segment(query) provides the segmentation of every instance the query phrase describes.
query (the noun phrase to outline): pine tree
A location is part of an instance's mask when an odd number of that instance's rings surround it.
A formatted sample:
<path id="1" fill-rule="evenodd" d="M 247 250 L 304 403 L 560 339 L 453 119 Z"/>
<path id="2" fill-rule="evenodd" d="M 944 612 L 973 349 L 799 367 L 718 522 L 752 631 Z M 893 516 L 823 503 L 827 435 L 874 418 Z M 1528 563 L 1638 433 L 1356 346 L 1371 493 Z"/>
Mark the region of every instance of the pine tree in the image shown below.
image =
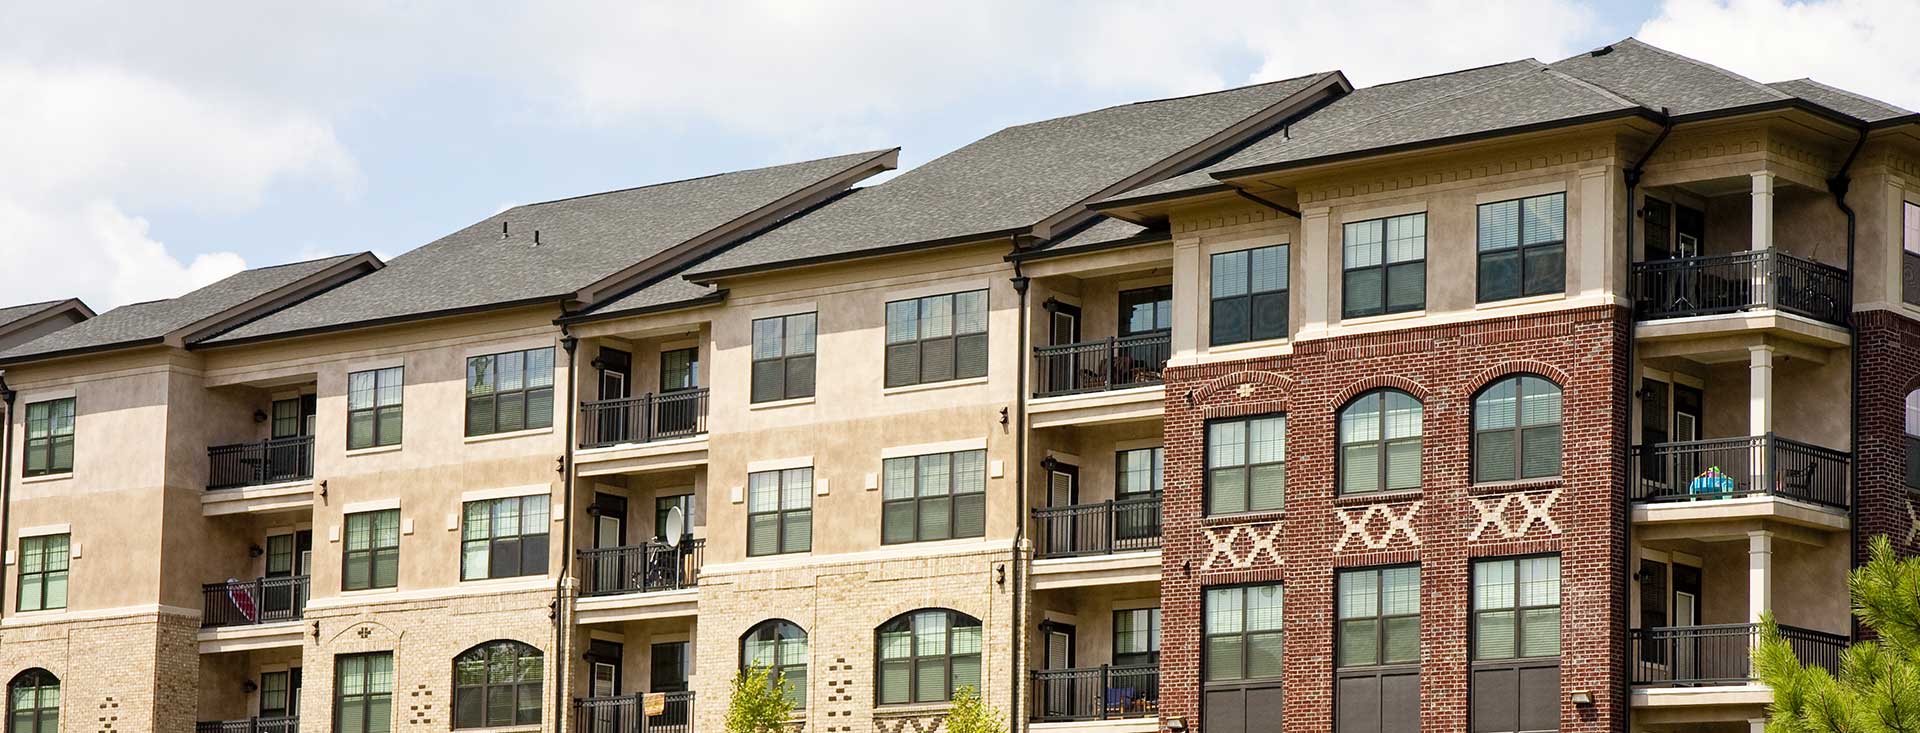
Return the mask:
<path id="1" fill-rule="evenodd" d="M 792 717 L 794 707 L 792 699 L 791 684 L 783 675 L 774 675 L 767 666 L 756 664 L 737 672 L 731 683 L 730 697 L 725 722 L 726 733 L 785 733 Z"/>
<path id="2" fill-rule="evenodd" d="M 966 686 L 955 692 L 946 720 L 945 733 L 1004 733 L 1005 725 L 999 712 L 992 706 L 984 702 L 975 687 Z"/>
<path id="3" fill-rule="evenodd" d="M 1758 678 L 1774 690 L 1767 733 L 1920 733 L 1920 559 L 1896 557 L 1890 541 L 1881 535 L 1870 542 L 1870 561 L 1849 575 L 1854 614 L 1876 637 L 1853 644 L 1841 654 L 1838 678 L 1822 667 L 1801 664 L 1769 613 L 1762 626 L 1762 641 L 1752 657 Z"/>

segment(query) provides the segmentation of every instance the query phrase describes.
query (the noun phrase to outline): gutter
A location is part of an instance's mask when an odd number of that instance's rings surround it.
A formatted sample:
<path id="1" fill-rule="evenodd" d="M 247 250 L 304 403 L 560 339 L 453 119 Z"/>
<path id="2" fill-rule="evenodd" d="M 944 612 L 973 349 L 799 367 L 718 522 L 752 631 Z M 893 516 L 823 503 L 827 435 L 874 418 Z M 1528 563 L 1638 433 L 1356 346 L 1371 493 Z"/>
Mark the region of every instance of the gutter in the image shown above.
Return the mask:
<path id="1" fill-rule="evenodd" d="M 8 523 L 10 512 L 12 485 L 11 481 L 12 429 L 17 393 L 6 384 L 4 372 L 0 372 L 0 545 L 8 545 Z M 5 616 L 4 590 L 6 585 L 0 581 L 0 619 Z"/>
<path id="2" fill-rule="evenodd" d="M 1383 146 L 1217 172 L 1210 174 L 1214 179 L 1224 181 L 1228 179 L 1357 159 L 1432 148 L 1533 132 L 1550 130 L 1615 119 L 1638 118 L 1664 124 L 1670 120 L 1664 113 L 1657 113 L 1645 107 L 1630 107 L 1557 120 L 1399 144 Z"/>
<path id="3" fill-rule="evenodd" d="M 1032 226 L 1021 226 L 998 230 L 966 234 L 848 252 L 826 254 L 751 265 L 687 273 L 682 276 L 693 283 L 710 284 L 719 280 L 743 275 L 861 259 L 950 246 L 988 242 L 1030 233 Z"/>
<path id="4" fill-rule="evenodd" d="M 1085 254 L 1149 244 L 1160 244 L 1170 242 L 1169 235 L 1165 230 L 1153 229 L 1128 237 L 1094 244 L 1063 249 L 1056 248 L 1017 250 L 1004 259 L 1009 262 L 1020 263 Z"/>
<path id="5" fill-rule="evenodd" d="M 1020 298 L 1019 305 L 1018 367 L 1016 371 L 1016 405 L 1013 423 L 1016 434 L 1016 504 L 1018 516 L 1013 546 L 1012 569 L 1013 604 L 1012 609 L 1011 663 L 1012 673 L 1009 688 L 1009 716 L 1008 731 L 1022 731 L 1023 707 L 1020 703 L 1020 687 L 1026 676 L 1025 659 L 1022 650 L 1025 627 L 1023 612 L 1024 585 L 1022 552 L 1025 544 L 1028 515 L 1026 476 L 1027 472 L 1028 430 L 1026 409 L 1028 371 L 1026 367 L 1030 325 L 1030 279 L 1022 273 L 1020 260 L 1013 260 L 1014 276 L 1010 281 Z M 1017 240 L 1014 252 L 1009 258 L 1020 253 Z"/>
<path id="6" fill-rule="evenodd" d="M 1851 311 L 1853 306 L 1852 285 L 1856 270 L 1856 212 L 1845 200 L 1850 188 L 1849 172 L 1869 134 L 1871 126 L 1861 125 L 1854 146 L 1838 171 L 1826 184 L 1835 204 L 1845 217 L 1846 267 L 1849 277 L 1848 297 L 1849 305 L 1849 410 L 1849 501 L 1850 511 L 1849 534 L 1850 549 L 1849 566 L 1856 569 L 1860 566 L 1859 494 L 1860 472 L 1860 344 L 1857 330 L 1852 326 Z M 1859 638 L 1861 630 L 1859 618 L 1853 618 L 1850 637 Z"/>
<path id="7" fill-rule="evenodd" d="M 289 339 L 370 328 L 521 307 L 546 304 L 570 298 L 573 292 L 569 292 L 441 310 L 355 321 L 227 340 L 203 341 L 187 344 L 186 349 L 199 350 L 239 346 L 267 341 Z"/>
<path id="8" fill-rule="evenodd" d="M 564 315 L 554 320 L 555 325 L 564 325 L 578 324 L 694 308 L 721 303 L 726 299 L 728 291 L 723 288 L 709 294 L 692 299 L 612 311 L 600 311 L 570 315 Z"/>
<path id="9" fill-rule="evenodd" d="M 574 556 L 571 537 L 573 525 L 574 463 L 578 375 L 576 355 L 578 341 L 563 324 L 561 344 L 567 356 L 568 390 L 564 434 L 565 446 L 557 468 L 563 475 L 562 550 L 561 566 L 556 576 L 552 614 L 554 625 L 554 650 L 556 683 L 554 687 L 554 717 L 556 728 L 565 729 L 567 685 L 572 657 L 567 651 L 566 643 L 567 631 L 570 624 L 566 591 Z"/>
<path id="10" fill-rule="evenodd" d="M 1671 133 L 1676 123 L 1663 106 L 1660 112 L 1662 129 L 1646 150 L 1623 172 L 1627 209 L 1624 255 L 1629 286 L 1627 337 L 1622 351 L 1626 371 L 1621 397 L 1624 413 L 1619 425 L 1621 451 L 1620 498 L 1618 521 L 1622 526 L 1616 545 L 1616 551 L 1622 562 L 1630 565 L 1632 541 L 1632 501 L 1630 484 L 1632 435 L 1636 369 L 1635 352 L 1637 324 L 1633 310 L 1637 297 L 1633 287 L 1632 268 L 1635 258 L 1634 224 L 1638 217 L 1635 195 L 1646 164 Z M 1626 610 L 1630 605 L 1634 572 L 1631 566 L 1619 576 L 1618 598 L 1623 599 L 1623 610 L 1615 629 L 1616 639 L 1623 653 L 1614 692 L 1621 711 L 1618 731 L 1631 731 L 1633 658 L 1631 639 L 1632 620 Z"/>

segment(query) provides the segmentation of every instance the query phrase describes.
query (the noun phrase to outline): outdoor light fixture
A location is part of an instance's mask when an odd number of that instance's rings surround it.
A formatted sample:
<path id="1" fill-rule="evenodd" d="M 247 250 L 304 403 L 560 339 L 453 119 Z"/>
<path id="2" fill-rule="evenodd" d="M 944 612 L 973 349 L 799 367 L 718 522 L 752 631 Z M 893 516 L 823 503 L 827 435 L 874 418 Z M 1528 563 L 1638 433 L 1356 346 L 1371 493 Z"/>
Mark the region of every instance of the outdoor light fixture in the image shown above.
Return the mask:
<path id="1" fill-rule="evenodd" d="M 253 680 L 249 679 L 244 681 L 243 682 L 243 691 L 247 693 L 252 693 L 258 690 L 258 686 Z"/>
<path id="2" fill-rule="evenodd" d="M 264 410 L 256 409 L 253 418 L 256 423 L 263 423 L 268 419 L 268 415 Z"/>
<path id="3" fill-rule="evenodd" d="M 1574 690 L 1569 693 L 1570 702 L 1577 706 L 1589 706 L 1594 704 L 1593 692 L 1586 690 Z"/>
<path id="4" fill-rule="evenodd" d="M 249 550 L 249 558 L 259 558 L 264 554 L 264 550 L 259 545 L 250 545 Z"/>

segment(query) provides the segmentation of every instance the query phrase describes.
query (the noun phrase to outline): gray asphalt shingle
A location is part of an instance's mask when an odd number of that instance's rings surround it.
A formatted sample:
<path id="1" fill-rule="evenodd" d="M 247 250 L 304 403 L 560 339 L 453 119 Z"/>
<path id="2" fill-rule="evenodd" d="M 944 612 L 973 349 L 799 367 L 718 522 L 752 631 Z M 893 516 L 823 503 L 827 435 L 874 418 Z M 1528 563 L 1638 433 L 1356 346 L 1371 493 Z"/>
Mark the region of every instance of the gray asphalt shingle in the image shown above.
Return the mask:
<path id="1" fill-rule="evenodd" d="M 1207 94 L 1123 105 L 1072 116 L 1007 128 L 876 185 L 856 191 L 817 210 L 722 253 L 690 270 L 694 278 L 717 272 L 861 254 L 891 248 L 1027 228 L 1306 89 L 1329 75 L 1317 74 Z"/>
<path id="2" fill-rule="evenodd" d="M 175 298 L 125 305 L 16 347 L 0 354 L 0 361 L 72 351 L 133 344 L 158 338 L 241 305 L 360 255 L 337 256 L 243 271 Z"/>
<path id="3" fill-rule="evenodd" d="M 560 297 L 845 171 L 887 151 L 872 151 L 513 207 L 397 257 L 383 269 L 206 341 L 212 344 L 538 300 Z M 508 225 L 510 237 L 502 238 L 502 222 Z"/>
<path id="4" fill-rule="evenodd" d="M 52 307 L 65 303 L 64 299 L 4 307 L 0 307 L 0 331 L 6 330 L 7 326 L 38 314 Z"/>
<path id="5" fill-rule="evenodd" d="M 1791 99 L 1791 95 L 1712 65 L 1658 48 L 1630 37 L 1605 47 L 1605 53 L 1588 52 L 1552 63 L 1552 68 L 1602 86 L 1651 109 L 1667 108 L 1673 116 L 1700 113 Z"/>
<path id="6" fill-rule="evenodd" d="M 1915 115 L 1914 112 L 1868 97 L 1820 83 L 1809 78 L 1770 83 L 1770 87 L 1871 123 Z"/>

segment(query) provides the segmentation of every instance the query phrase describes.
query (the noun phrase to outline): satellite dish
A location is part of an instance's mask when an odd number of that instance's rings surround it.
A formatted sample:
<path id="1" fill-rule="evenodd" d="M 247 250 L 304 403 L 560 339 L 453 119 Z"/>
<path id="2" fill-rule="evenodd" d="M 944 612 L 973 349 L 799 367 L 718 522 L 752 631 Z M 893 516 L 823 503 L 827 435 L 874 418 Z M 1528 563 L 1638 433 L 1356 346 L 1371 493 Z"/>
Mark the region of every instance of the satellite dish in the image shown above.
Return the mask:
<path id="1" fill-rule="evenodd" d="M 664 529 L 665 541 L 671 547 L 678 547 L 686 530 L 686 520 L 683 510 L 677 506 L 673 506 L 667 511 Z"/>

